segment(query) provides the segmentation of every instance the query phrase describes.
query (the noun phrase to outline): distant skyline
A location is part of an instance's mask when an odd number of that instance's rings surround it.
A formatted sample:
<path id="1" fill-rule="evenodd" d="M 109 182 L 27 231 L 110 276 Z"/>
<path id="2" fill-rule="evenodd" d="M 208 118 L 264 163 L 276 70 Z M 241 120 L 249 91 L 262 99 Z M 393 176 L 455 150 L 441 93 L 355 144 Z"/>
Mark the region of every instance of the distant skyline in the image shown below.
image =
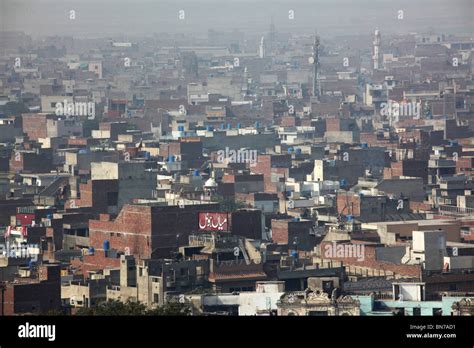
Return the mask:
<path id="1" fill-rule="evenodd" d="M 251 32 L 265 32 L 269 30 L 272 16 L 277 30 L 299 34 L 311 32 L 317 27 L 319 33 L 326 36 L 370 33 L 376 27 L 387 33 L 425 32 L 431 30 L 435 32 L 474 34 L 474 1 L 470 0 L 315 0 L 241 0 L 235 1 L 223 0 L 70 0 L 0 0 L 0 28 L 4 31 L 22 31 L 35 37 L 53 35 L 81 37 L 100 37 L 118 35 L 143 36 L 161 32 L 206 34 L 209 29 L 228 31 L 234 29 Z M 76 20 L 69 19 L 69 10 L 75 10 Z M 184 10 L 184 21 L 178 18 L 179 10 Z M 397 14 L 399 10 L 403 10 L 403 20 L 398 20 Z M 289 19 L 289 10 L 294 11 L 294 19 Z"/>

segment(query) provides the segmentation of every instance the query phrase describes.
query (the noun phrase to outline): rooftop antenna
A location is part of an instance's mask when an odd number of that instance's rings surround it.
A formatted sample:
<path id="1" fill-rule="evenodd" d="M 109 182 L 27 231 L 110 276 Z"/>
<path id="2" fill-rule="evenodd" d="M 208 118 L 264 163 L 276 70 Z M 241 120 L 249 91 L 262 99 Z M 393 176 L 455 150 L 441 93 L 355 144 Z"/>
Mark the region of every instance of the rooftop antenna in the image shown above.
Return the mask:
<path id="1" fill-rule="evenodd" d="M 313 65 L 312 93 L 313 97 L 315 97 L 318 101 L 321 94 L 321 88 L 319 76 L 319 56 L 320 38 L 315 29 L 314 40 L 312 50 L 312 54 L 309 59 L 309 63 Z"/>

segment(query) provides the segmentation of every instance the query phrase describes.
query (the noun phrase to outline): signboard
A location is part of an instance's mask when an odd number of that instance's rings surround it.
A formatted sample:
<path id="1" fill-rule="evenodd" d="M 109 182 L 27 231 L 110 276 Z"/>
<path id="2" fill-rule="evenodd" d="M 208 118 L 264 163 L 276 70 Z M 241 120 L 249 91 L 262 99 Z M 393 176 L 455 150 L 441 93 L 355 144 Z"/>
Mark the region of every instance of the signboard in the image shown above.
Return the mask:
<path id="1" fill-rule="evenodd" d="M 199 231 L 228 231 L 229 224 L 228 217 L 228 213 L 203 212 L 199 212 Z"/>

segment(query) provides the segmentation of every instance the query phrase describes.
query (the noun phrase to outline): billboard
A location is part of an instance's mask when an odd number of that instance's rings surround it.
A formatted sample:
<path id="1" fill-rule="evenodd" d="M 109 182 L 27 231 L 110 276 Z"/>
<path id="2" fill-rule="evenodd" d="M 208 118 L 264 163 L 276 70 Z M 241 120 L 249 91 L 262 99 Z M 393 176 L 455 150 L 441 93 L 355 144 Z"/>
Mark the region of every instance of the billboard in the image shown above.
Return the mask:
<path id="1" fill-rule="evenodd" d="M 199 215 L 199 231 L 228 231 L 229 225 L 228 217 L 228 213 L 200 212 Z"/>

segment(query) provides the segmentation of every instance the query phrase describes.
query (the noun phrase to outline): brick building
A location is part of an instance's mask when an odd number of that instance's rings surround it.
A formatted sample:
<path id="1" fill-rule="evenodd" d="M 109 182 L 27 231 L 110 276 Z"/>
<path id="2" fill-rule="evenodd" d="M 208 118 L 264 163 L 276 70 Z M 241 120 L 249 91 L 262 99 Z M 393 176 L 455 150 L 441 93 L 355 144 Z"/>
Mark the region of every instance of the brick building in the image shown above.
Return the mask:
<path id="1" fill-rule="evenodd" d="M 6 315 L 33 314 L 44 314 L 50 311 L 57 311 L 61 309 L 61 299 L 60 264 L 44 264 L 38 267 L 38 279 L 26 278 L 21 278 L 15 283 L 6 283 L 4 291 L 3 301 L 0 301 L 0 312 Z"/>
<path id="2" fill-rule="evenodd" d="M 272 233 L 272 238 L 275 243 L 280 244 L 288 245 L 289 248 L 296 248 L 300 250 L 312 250 L 316 242 L 315 236 L 311 234 L 312 232 L 313 222 L 310 220 L 301 220 L 296 218 L 294 219 L 272 219 L 271 223 Z"/>
<path id="3" fill-rule="evenodd" d="M 111 221 L 108 215 L 101 215 L 100 220 L 89 220 L 89 231 L 90 245 L 97 251 L 104 250 L 104 241 L 108 241 L 110 249 L 123 253 L 127 251 L 142 258 L 157 258 L 170 257 L 179 246 L 187 245 L 189 235 L 198 230 L 198 215 L 200 211 L 217 211 L 218 203 L 213 204 L 206 204 L 186 205 L 183 209 L 176 206 L 159 206 L 132 204 L 125 205 L 115 220 Z"/>

